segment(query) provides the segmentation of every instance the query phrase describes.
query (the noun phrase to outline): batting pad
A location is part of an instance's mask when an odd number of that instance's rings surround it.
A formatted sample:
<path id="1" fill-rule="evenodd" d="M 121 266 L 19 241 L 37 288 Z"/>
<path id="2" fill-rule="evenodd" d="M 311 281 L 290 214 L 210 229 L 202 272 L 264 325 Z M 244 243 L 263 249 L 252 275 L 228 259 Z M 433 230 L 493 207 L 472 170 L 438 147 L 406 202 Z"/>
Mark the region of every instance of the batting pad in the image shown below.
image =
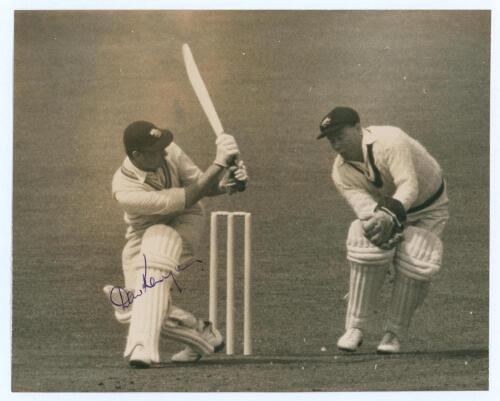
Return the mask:
<path id="1" fill-rule="evenodd" d="M 349 262 L 350 270 L 350 278 L 348 304 L 346 316 L 346 329 L 353 328 L 363 329 L 374 310 L 376 306 L 379 293 L 385 277 L 392 262 L 394 250 L 383 250 L 370 243 L 365 237 L 360 220 L 356 220 L 351 225 L 347 240 L 347 258 Z"/>
<path id="2" fill-rule="evenodd" d="M 128 308 L 124 308 L 117 306 L 110 302 L 111 306 L 112 306 L 114 311 L 114 315 L 116 319 L 119 323 L 126 324 L 130 323 L 131 317 L 131 312 L 132 306 L 126 307 Z M 103 289 L 109 303 L 114 286 L 112 285 L 106 285 Z M 118 300 L 115 302 L 118 303 Z"/>
<path id="3" fill-rule="evenodd" d="M 416 280 L 429 281 L 440 271 L 443 251 L 442 243 L 439 237 L 433 233 L 424 229 L 410 226 L 406 228 L 404 232 L 405 240 L 398 245 L 395 260 L 396 269 L 401 271 L 401 273 Z"/>
<path id="4" fill-rule="evenodd" d="M 186 344 L 193 348 L 197 352 L 201 355 L 209 355 L 214 353 L 214 348 L 203 336 L 201 332 L 196 329 L 183 326 L 182 323 L 175 319 L 168 318 L 163 322 L 161 333 L 163 337 Z"/>
<path id="5" fill-rule="evenodd" d="M 168 318 L 174 320 L 178 321 L 182 326 L 194 329 L 202 329 L 204 324 L 202 320 L 197 319 L 193 314 L 171 304 L 169 310 Z"/>
<path id="6" fill-rule="evenodd" d="M 136 297 L 133 303 L 132 314 L 124 357 L 129 357 L 136 345 L 142 345 L 150 356 L 151 362 L 159 362 L 159 338 L 161 326 L 168 304 L 170 287 L 172 283 L 171 277 L 170 279 L 158 284 L 153 288 L 136 290 Z M 148 269 L 148 274 L 152 277 L 161 277 L 163 271 L 156 269 Z M 142 281 L 142 274 L 141 272 L 136 288 L 140 288 Z"/>
<path id="7" fill-rule="evenodd" d="M 148 269 L 153 268 L 171 272 L 175 274 L 177 272 L 176 268 L 179 263 L 180 257 L 182 250 L 182 240 L 180 235 L 172 228 L 166 225 L 160 225 L 153 225 L 146 230 L 143 236 L 141 246 L 141 251 L 146 261 Z"/>
<path id="8" fill-rule="evenodd" d="M 141 250 L 146 257 L 145 266 L 136 270 L 135 295 L 126 348 L 124 353 L 125 357 L 129 356 L 137 345 L 142 345 L 152 362 L 159 362 L 159 343 L 161 327 L 167 311 L 170 299 L 170 289 L 173 281 L 172 275 L 177 265 L 182 249 L 182 240 L 175 230 L 165 225 L 156 225 L 146 229 L 141 246 Z"/>
<path id="9" fill-rule="evenodd" d="M 416 280 L 403 274 L 404 273 L 396 269 L 390 308 L 389 317 L 385 327 L 387 331 L 391 331 L 399 337 L 406 335 L 413 316 L 416 310 L 423 302 L 427 294 L 430 285 L 429 281 Z"/>

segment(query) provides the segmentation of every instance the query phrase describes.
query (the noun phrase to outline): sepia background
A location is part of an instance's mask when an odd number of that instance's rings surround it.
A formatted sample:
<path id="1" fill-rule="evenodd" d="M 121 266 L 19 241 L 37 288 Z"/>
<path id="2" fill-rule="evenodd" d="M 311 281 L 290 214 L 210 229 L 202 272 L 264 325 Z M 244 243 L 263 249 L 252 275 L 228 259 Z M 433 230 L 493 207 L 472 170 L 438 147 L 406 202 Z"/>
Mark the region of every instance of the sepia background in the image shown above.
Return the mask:
<path id="1" fill-rule="evenodd" d="M 20 12 L 15 13 L 14 80 L 13 283 L 12 391 L 319 391 L 374 390 L 484 390 L 488 388 L 488 262 L 490 12 L 484 11 L 353 12 L 347 11 L 178 11 Z M 251 177 L 246 193 L 205 201 L 206 210 L 245 210 L 253 213 L 254 353 L 251 357 L 217 355 L 195 365 L 175 366 L 168 359 L 182 347 L 167 341 L 161 343 L 163 365 L 142 372 L 128 368 L 122 357 L 127 329 L 116 322 L 102 288 L 106 284 L 123 285 L 120 258 L 126 228 L 121 212 L 110 196 L 111 177 L 123 160 L 122 131 L 132 120 L 145 119 L 172 130 L 176 141 L 203 170 L 215 158 L 214 136 L 188 81 L 181 56 L 181 44 L 189 43 L 227 132 L 236 136 Z M 347 228 L 354 216 L 334 189 L 329 175 L 334 156 L 327 142 L 315 140 L 321 118 L 336 105 L 349 105 L 359 110 L 363 125 L 396 125 L 423 143 L 443 166 L 451 200 L 451 219 L 444 237 L 445 255 L 443 269 L 415 320 L 401 355 L 381 356 L 375 354 L 388 304 L 389 284 L 384 287 L 378 312 L 359 352 L 350 356 L 337 353 L 334 344 L 343 331 L 348 275 L 344 246 Z M 208 312 L 208 265 L 186 271 L 179 280 L 184 292 L 174 294 L 174 302 L 204 317 Z M 237 269 L 237 351 L 242 352 L 241 271 Z M 221 267 L 220 323 L 225 324 L 224 271 Z M 199 256 L 208 262 L 208 235 Z"/>

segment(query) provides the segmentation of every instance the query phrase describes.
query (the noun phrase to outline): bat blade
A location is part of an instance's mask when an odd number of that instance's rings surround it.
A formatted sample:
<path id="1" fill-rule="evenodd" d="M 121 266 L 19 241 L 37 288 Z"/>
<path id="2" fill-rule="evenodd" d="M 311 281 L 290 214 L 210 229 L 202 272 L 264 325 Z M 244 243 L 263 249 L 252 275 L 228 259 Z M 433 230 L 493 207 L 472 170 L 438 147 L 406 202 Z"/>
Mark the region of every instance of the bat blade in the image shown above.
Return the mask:
<path id="1" fill-rule="evenodd" d="M 218 136 L 224 132 L 222 125 L 209 94 L 205 84 L 202 78 L 189 46 L 186 42 L 182 47 L 183 57 L 188 77 L 196 95 L 207 118 L 214 132 Z M 246 189 L 246 181 L 239 181 L 228 188 L 229 194 L 236 192 L 236 191 L 241 192 Z M 230 164 L 237 165 L 239 158 L 236 156 Z"/>
<path id="2" fill-rule="evenodd" d="M 211 99 L 205 84 L 202 78 L 189 46 L 186 42 L 182 47 L 182 52 L 187 74 L 196 95 L 207 118 L 214 132 L 217 136 L 223 133 L 224 130 L 213 103 Z"/>

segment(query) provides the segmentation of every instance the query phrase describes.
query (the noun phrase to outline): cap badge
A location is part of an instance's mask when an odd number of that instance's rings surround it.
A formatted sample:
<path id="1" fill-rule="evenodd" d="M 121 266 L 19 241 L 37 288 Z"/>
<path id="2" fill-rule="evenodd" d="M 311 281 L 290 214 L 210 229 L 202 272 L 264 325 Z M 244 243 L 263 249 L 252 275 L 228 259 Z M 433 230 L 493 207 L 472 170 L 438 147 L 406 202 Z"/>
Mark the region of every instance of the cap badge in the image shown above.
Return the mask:
<path id="1" fill-rule="evenodd" d="M 321 123 L 321 127 L 324 128 L 330 124 L 331 120 L 331 119 L 328 115 Z"/>
<path id="2" fill-rule="evenodd" d="M 162 132 L 158 129 L 157 128 L 153 128 L 152 130 L 151 128 L 150 135 L 156 138 L 160 138 L 162 136 Z"/>

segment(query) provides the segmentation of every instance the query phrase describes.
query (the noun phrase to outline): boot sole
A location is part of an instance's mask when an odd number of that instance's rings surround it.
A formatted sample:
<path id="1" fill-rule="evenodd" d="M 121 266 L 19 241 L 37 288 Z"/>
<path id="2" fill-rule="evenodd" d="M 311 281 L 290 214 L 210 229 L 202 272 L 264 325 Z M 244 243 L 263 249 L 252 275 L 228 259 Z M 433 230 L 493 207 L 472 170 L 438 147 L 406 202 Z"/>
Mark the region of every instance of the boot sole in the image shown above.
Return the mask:
<path id="1" fill-rule="evenodd" d="M 385 355 L 394 354 L 398 354 L 400 351 L 399 350 L 395 351 L 383 350 L 377 349 L 377 354 Z"/>
<path id="2" fill-rule="evenodd" d="M 198 362 L 202 357 L 202 355 L 197 355 L 199 356 L 195 359 L 185 360 L 170 360 L 174 363 L 180 364 L 187 363 L 191 363 Z"/>
<path id="3" fill-rule="evenodd" d="M 150 367 L 150 363 L 140 360 L 131 360 L 129 361 L 129 365 L 131 368 L 138 369 L 146 369 Z"/>
<path id="4" fill-rule="evenodd" d="M 225 346 L 225 342 L 223 341 L 222 340 L 221 344 L 220 344 L 215 347 L 214 348 L 214 353 L 217 353 L 223 350 Z"/>
<path id="5" fill-rule="evenodd" d="M 352 353 L 356 352 L 359 347 L 363 344 L 363 340 L 361 340 L 356 347 L 357 348 L 352 349 L 348 348 L 345 348 L 337 346 L 337 349 L 344 352 Z"/>

